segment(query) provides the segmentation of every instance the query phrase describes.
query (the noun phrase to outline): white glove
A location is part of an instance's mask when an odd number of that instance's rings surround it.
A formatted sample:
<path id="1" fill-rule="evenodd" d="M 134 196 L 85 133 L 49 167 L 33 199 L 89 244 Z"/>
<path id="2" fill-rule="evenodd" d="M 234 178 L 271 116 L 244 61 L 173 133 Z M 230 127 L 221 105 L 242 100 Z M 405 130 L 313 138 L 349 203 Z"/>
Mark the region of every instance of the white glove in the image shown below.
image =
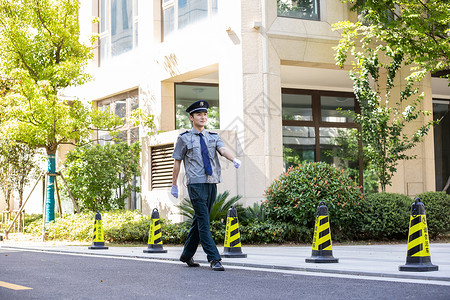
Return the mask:
<path id="1" fill-rule="evenodd" d="M 241 165 L 241 161 L 239 159 L 235 158 L 234 157 L 233 163 L 235 168 L 239 168 Z"/>
<path id="2" fill-rule="evenodd" d="M 173 185 L 171 189 L 171 194 L 176 198 L 178 198 L 178 187 Z"/>

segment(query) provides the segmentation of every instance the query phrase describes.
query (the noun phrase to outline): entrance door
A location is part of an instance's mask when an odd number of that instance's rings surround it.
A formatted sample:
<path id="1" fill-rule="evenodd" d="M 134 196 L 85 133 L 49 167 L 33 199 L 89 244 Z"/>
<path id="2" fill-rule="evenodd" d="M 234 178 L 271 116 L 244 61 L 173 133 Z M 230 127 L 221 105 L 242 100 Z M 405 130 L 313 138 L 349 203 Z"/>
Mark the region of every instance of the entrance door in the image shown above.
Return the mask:
<path id="1" fill-rule="evenodd" d="M 433 120 L 440 120 L 438 125 L 434 127 L 434 137 L 435 159 L 436 181 L 436 191 L 442 191 L 450 179 L 450 108 L 450 100 L 433 100 Z M 450 186 L 446 191 L 450 195 Z"/>

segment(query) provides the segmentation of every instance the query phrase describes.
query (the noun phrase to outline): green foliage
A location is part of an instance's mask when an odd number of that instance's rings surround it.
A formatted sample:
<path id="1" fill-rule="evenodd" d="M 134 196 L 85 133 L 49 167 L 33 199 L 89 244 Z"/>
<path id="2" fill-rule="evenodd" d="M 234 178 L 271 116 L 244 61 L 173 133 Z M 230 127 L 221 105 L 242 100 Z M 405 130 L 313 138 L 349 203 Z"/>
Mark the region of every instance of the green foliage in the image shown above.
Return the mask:
<path id="1" fill-rule="evenodd" d="M 89 210 L 94 211 L 119 209 L 124 207 L 124 201 L 135 191 L 139 190 L 130 183 L 134 178 L 140 175 L 139 164 L 141 146 L 138 142 L 131 145 L 125 143 L 113 144 L 115 145 L 108 144 L 104 146 L 96 145 L 88 145 L 83 147 L 79 147 L 67 154 L 67 159 L 64 165 L 66 174 L 66 180 L 69 188 L 72 194 L 76 199 L 81 210 Z"/>
<path id="2" fill-rule="evenodd" d="M 102 222 L 104 233 L 105 241 L 121 243 L 128 242 L 147 242 L 148 238 L 148 231 L 150 227 L 150 216 L 143 216 L 139 211 L 123 210 L 102 212 Z M 79 214 L 65 215 L 47 224 L 46 233 L 49 240 L 83 241 L 88 242 L 92 240 L 95 213 L 91 212 L 83 212 Z M 25 232 L 31 233 L 39 236 L 42 232 L 42 216 L 25 227 Z"/>
<path id="3" fill-rule="evenodd" d="M 426 192 L 417 196 L 425 206 L 427 225 L 429 234 L 431 238 L 435 238 L 446 233 L 450 232 L 450 196 L 444 192 Z"/>
<path id="4" fill-rule="evenodd" d="M 392 92 L 397 73 L 404 65 L 406 54 L 399 48 L 392 48 L 384 44 L 382 38 L 372 31 L 372 27 L 346 23 L 340 25 L 339 29 L 344 29 L 343 38 L 337 48 L 336 61 L 342 68 L 349 52 L 353 60 L 354 69 L 350 73 L 350 77 L 353 81 L 353 89 L 361 109 L 361 113 L 352 113 L 353 118 L 357 124 L 361 125 L 361 134 L 364 150 L 364 154 L 369 160 L 379 179 L 382 191 L 386 191 L 386 186 L 391 184 L 392 177 L 400 160 L 407 160 L 416 158 L 416 156 L 406 154 L 408 150 L 412 149 L 428 131 L 435 122 L 431 121 L 416 129 L 412 135 L 406 133 L 405 127 L 420 118 L 430 114 L 418 108 L 423 98 L 423 93 L 418 96 L 418 89 L 415 84 L 422 79 L 424 73 L 410 74 L 398 95 Z M 356 36 L 363 36 L 357 45 L 355 41 Z M 381 74 L 385 74 L 386 78 L 382 78 Z"/>
<path id="5" fill-rule="evenodd" d="M 264 222 L 266 221 L 266 213 L 263 205 L 259 203 L 255 202 L 252 206 L 245 207 L 244 210 L 243 214 L 239 215 L 238 214 L 240 224 L 245 224 L 252 223 L 257 221 Z"/>
<path id="6" fill-rule="evenodd" d="M 19 207 L 22 205 L 24 189 L 29 184 L 31 180 L 38 177 L 39 171 L 41 171 L 37 162 L 38 151 L 26 144 L 20 143 L 0 137 L 0 187 L 4 194 L 4 198 L 6 202 L 6 210 L 9 210 L 9 202 L 13 191 L 17 191 L 19 196 Z"/>
<path id="7" fill-rule="evenodd" d="M 403 239 L 407 238 L 408 233 L 412 199 L 404 195 L 391 193 L 374 193 L 366 196 L 360 203 L 361 216 L 356 225 L 354 226 L 361 227 L 361 238 L 378 240 L 397 239 Z"/>
<path id="8" fill-rule="evenodd" d="M 211 210 L 210 215 L 210 222 L 217 221 L 223 221 L 226 219 L 228 210 L 233 206 L 235 207 L 238 213 L 238 216 L 243 213 L 243 209 L 241 204 L 236 204 L 236 202 L 240 200 L 243 196 L 238 195 L 228 199 L 230 192 L 226 190 L 225 192 L 217 194 L 216 198 Z M 195 213 L 191 202 L 188 198 L 184 198 L 182 202 L 176 206 L 181 210 L 180 214 L 187 218 L 185 222 L 190 226 Z"/>
<path id="9" fill-rule="evenodd" d="M 363 199 L 363 195 L 358 186 L 354 183 L 352 179 L 345 176 L 344 171 L 322 162 L 316 162 L 314 163 L 303 163 L 296 167 L 290 169 L 273 182 L 265 192 L 267 201 L 264 204 L 268 219 L 277 222 L 286 223 L 302 227 L 303 233 L 314 227 L 316 209 L 320 201 L 324 201 L 328 207 L 330 218 L 331 228 L 336 239 L 349 238 L 357 234 L 356 229 L 354 229 L 353 224 L 358 217 L 359 209 L 359 202 Z"/>
<path id="10" fill-rule="evenodd" d="M 449 18 L 450 4 L 448 1 L 434 0 L 423 1 L 409 0 L 379 0 L 375 1 L 359 0 L 344 0 L 341 2 L 348 2 L 353 4 L 352 9 L 358 11 L 360 16 L 364 19 L 365 24 L 371 24 L 371 31 L 381 37 L 383 42 L 390 47 L 394 47 L 407 55 L 408 59 L 416 64 L 422 69 L 433 72 L 450 69 L 450 51 Z M 358 35 L 355 39 L 359 39 L 362 36 Z M 446 74 L 447 79 L 450 74 Z"/>
<path id="11" fill-rule="evenodd" d="M 240 227 L 241 237 L 241 242 L 249 244 L 267 244 L 272 243 L 303 242 L 310 243 L 313 235 L 313 228 L 308 228 L 294 224 L 281 222 L 270 221 L 262 222 L 258 220 L 255 220 L 244 226 Z"/>
<path id="12" fill-rule="evenodd" d="M 41 222 L 42 222 L 42 214 L 25 214 L 24 217 L 24 223 L 25 227 L 38 220 Z"/>

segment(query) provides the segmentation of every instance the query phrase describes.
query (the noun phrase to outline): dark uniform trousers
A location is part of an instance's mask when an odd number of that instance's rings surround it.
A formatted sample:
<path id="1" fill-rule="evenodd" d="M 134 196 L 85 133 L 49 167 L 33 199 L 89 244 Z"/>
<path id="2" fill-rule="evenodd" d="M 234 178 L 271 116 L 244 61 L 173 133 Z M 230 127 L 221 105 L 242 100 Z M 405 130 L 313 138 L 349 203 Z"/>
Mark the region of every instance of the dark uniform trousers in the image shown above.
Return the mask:
<path id="1" fill-rule="evenodd" d="M 221 258 L 211 234 L 209 216 L 217 194 L 217 187 L 215 183 L 196 183 L 187 185 L 189 196 L 195 212 L 192 225 L 187 237 L 182 255 L 187 258 L 193 257 L 197 249 L 199 242 L 200 242 L 209 262 L 215 260 L 220 260 Z"/>

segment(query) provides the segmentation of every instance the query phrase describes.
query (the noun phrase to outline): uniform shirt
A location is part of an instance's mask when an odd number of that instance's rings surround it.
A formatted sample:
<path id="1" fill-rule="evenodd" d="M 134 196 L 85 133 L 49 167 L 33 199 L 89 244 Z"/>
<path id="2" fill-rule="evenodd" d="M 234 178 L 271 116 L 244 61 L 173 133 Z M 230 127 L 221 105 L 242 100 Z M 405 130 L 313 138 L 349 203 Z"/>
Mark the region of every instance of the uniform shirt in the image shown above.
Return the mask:
<path id="1" fill-rule="evenodd" d="M 179 135 L 172 157 L 177 160 L 183 160 L 187 179 L 187 184 L 200 183 L 218 183 L 222 181 L 221 174 L 221 168 L 217 153 L 220 148 L 225 146 L 220 138 L 217 133 L 209 132 L 205 130 L 202 131 L 204 141 L 208 149 L 212 170 L 212 175 L 210 176 L 206 174 L 201 153 L 200 138 L 199 132 L 194 128 Z"/>

